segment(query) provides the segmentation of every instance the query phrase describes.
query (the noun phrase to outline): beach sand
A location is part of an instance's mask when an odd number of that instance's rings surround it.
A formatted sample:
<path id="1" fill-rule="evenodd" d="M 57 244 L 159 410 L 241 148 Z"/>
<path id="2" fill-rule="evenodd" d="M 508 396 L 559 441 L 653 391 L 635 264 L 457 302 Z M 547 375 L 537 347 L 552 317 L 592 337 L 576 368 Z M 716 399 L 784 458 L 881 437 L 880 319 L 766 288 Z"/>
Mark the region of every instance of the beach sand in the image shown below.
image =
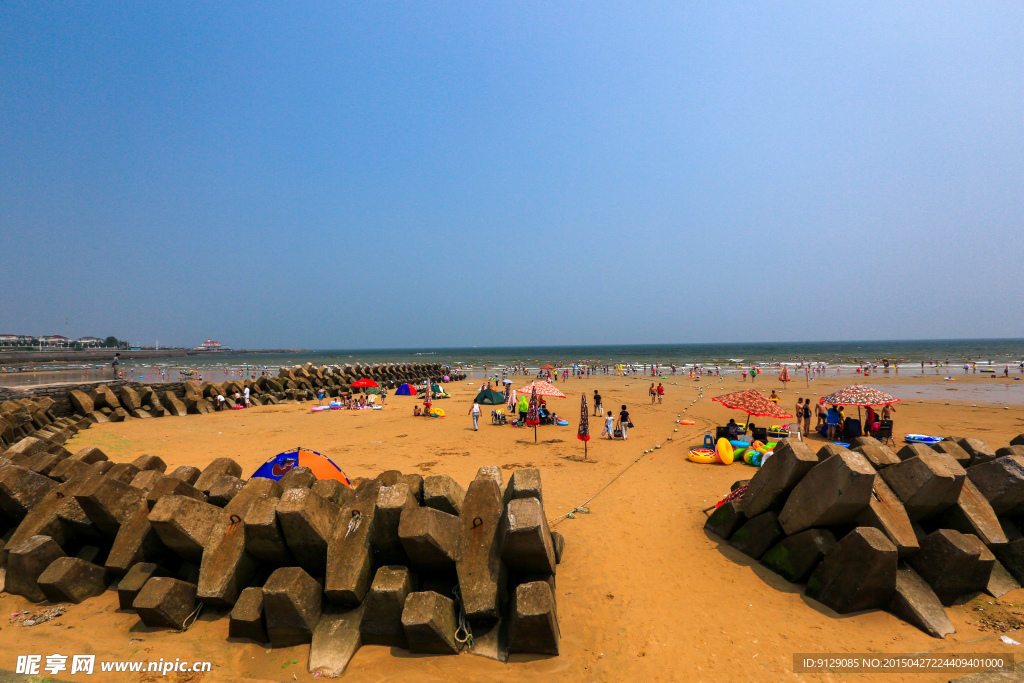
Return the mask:
<path id="1" fill-rule="evenodd" d="M 790 584 L 704 532 L 704 509 L 729 492 L 732 483 L 755 474 L 747 465 L 699 465 L 686 460 L 687 449 L 700 443 L 705 431 L 741 415 L 709 400 L 713 396 L 753 386 L 735 375 L 696 382 L 680 374 L 661 380 L 668 390 L 663 404 L 651 406 L 647 393 L 651 378 L 598 377 L 557 383 L 570 397 L 549 402 L 570 427 L 539 427 L 536 445 L 533 430 L 491 426 L 487 405 L 476 433 L 467 413 L 479 382 L 448 385 L 453 398 L 436 403 L 448 413 L 444 419 L 413 418 L 413 398 L 391 396 L 384 411 L 309 412 L 310 404 L 273 406 L 214 414 L 97 425 L 76 435 L 65 447 L 99 446 L 115 461 L 129 461 L 144 453 L 160 456 L 171 468 L 184 463 L 201 467 L 223 455 L 239 460 L 247 476 L 271 455 L 300 445 L 334 458 L 350 477 L 371 477 L 384 470 L 449 475 L 467 486 L 481 465 L 500 465 L 506 478 L 515 467 L 540 467 L 548 518 L 563 515 L 601 491 L 575 519 L 562 519 L 554 527 L 566 537 L 566 551 L 556 577 L 561 639 L 561 657 L 512 655 L 507 665 L 467 654 L 451 657 L 414 656 L 403 650 L 368 645 L 355 654 L 345 680 L 482 680 L 657 681 L 878 680 L 946 681 L 950 674 L 793 674 L 794 653 L 1021 652 L 1003 643 L 983 619 L 1024 620 L 1024 591 L 1014 591 L 998 601 L 987 596 L 947 610 L 958 632 L 940 641 L 880 610 L 840 616 L 802 596 L 803 587 Z M 115 592 L 76 605 L 55 621 L 28 628 L 1 623 L 0 668 L 13 669 L 17 654 L 92 653 L 99 659 L 181 659 L 213 661 L 212 674 L 170 674 L 166 680 L 315 680 L 306 670 L 308 645 L 274 650 L 247 642 L 227 641 L 228 615 L 208 609 L 185 634 L 145 628 L 133 612 L 118 612 Z M 1022 407 L 985 404 L 972 392 L 969 400 L 921 400 L 916 390 L 899 393 L 901 383 L 949 388 L 939 374 L 875 374 L 865 383 L 889 386 L 905 401 L 896 405 L 895 432 L 977 436 L 996 448 L 1024 430 Z M 576 438 L 581 392 L 589 397 L 599 388 L 607 410 L 628 404 L 635 426 L 626 442 L 600 440 L 601 420 L 591 417 L 590 460 L 580 463 L 584 447 Z M 807 388 L 801 376 L 781 391 L 782 406 L 790 410 L 797 396 L 820 396 L 860 378 L 846 373 L 817 379 Z M 63 675 L 72 680 L 160 680 L 152 674 Z M 0 595 L 0 610 L 9 613 L 40 608 L 7 593 Z M 980 388 L 1008 380 L 958 375 L 956 387 Z M 764 391 L 781 388 L 775 372 L 766 372 L 752 385 Z M 683 415 L 697 425 L 679 426 L 674 421 L 698 395 L 698 384 L 708 384 L 701 399 Z M 663 446 L 641 459 L 644 449 Z"/>

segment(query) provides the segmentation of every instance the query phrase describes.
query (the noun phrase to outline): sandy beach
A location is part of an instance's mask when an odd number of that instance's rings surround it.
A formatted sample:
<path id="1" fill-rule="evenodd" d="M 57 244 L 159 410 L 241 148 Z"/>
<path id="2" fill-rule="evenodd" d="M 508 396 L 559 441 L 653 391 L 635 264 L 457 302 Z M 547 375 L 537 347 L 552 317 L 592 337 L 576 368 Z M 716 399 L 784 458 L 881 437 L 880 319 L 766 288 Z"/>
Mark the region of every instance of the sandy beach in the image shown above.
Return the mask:
<path id="1" fill-rule="evenodd" d="M 792 585 L 703 531 L 704 509 L 729 492 L 732 482 L 752 477 L 754 470 L 744 465 L 699 465 L 685 459 L 689 448 L 700 443 L 705 431 L 741 415 L 709 400 L 713 396 L 744 388 L 777 389 L 789 410 L 797 397 L 816 397 L 857 381 L 853 373 L 816 379 L 808 389 L 802 376 L 782 389 L 775 372 L 765 372 L 753 385 L 736 375 L 691 381 L 685 374 L 667 377 L 665 403 L 651 406 L 647 393 L 651 378 L 599 376 L 556 384 L 569 396 L 550 403 L 571 425 L 534 430 L 491 425 L 487 405 L 476 433 L 467 412 L 480 381 L 448 385 L 452 398 L 438 402 L 447 412 L 445 419 L 413 418 L 414 398 L 390 396 L 385 410 L 310 413 L 310 404 L 271 406 L 199 416 L 102 424 L 78 433 L 65 447 L 99 446 L 114 462 L 129 461 L 145 453 L 161 457 L 171 467 L 186 464 L 202 467 L 217 457 L 235 457 L 248 475 L 271 455 L 300 445 L 330 456 L 351 477 L 371 477 L 384 470 L 450 475 L 466 486 L 481 465 L 500 465 L 507 476 L 514 468 L 532 466 L 541 469 L 547 517 L 558 518 L 598 494 L 583 512 L 555 524 L 567 541 L 556 588 L 562 639 L 560 657 L 513 655 L 506 664 L 468 655 L 445 657 L 416 656 L 398 649 L 366 645 L 356 654 L 344 678 L 357 681 L 409 680 L 726 681 L 805 680 L 949 680 L 945 674 L 794 674 L 795 653 L 1018 653 L 1021 649 L 1001 643 L 991 621 L 1024 625 L 1024 591 L 1015 591 L 998 600 L 985 595 L 947 610 L 958 632 L 940 641 L 880 610 L 838 615 L 803 596 L 803 586 Z M 278 649 L 227 639 L 228 615 L 208 608 L 185 634 L 145 628 L 133 612 L 118 611 L 115 591 L 69 607 L 57 620 L 29 628 L 2 623 L 0 662 L 12 670 L 17 654 L 92 653 L 99 659 L 182 659 L 212 661 L 211 674 L 169 675 L 168 680 L 314 680 L 306 670 L 307 646 Z M 896 405 L 895 433 L 971 435 L 998 448 L 1024 430 L 1024 410 L 1004 398 L 1024 382 L 971 375 L 956 376 L 955 386 L 936 373 L 870 376 L 865 383 L 886 387 L 903 401 Z M 576 436 L 581 392 L 589 397 L 599 388 L 607 410 L 627 404 L 635 425 L 625 442 L 600 440 L 601 420 L 592 417 L 588 461 Z M 8 613 L 42 608 L 7 593 L 0 595 L 0 609 Z M 126 680 L 126 674 L 97 674 L 71 680 Z M 697 422 L 692 427 L 675 424 L 679 415 Z M 703 398 L 690 407 L 703 384 Z M 139 680 L 159 680 L 146 673 Z"/>

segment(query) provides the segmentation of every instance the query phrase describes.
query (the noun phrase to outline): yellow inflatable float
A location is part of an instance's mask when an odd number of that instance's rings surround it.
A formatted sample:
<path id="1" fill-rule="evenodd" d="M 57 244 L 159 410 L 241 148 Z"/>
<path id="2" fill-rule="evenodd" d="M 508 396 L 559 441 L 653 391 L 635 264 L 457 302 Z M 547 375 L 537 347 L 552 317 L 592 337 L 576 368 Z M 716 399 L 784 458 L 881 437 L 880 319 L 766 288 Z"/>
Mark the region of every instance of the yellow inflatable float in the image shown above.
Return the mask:
<path id="1" fill-rule="evenodd" d="M 716 454 L 715 450 L 708 448 L 698 448 L 700 447 L 690 449 L 688 459 L 694 462 L 704 464 L 709 464 L 716 461 Z"/>
<path id="2" fill-rule="evenodd" d="M 721 438 L 717 441 L 716 448 L 716 460 L 722 464 L 727 465 L 732 464 L 734 457 L 734 448 L 728 439 Z"/>

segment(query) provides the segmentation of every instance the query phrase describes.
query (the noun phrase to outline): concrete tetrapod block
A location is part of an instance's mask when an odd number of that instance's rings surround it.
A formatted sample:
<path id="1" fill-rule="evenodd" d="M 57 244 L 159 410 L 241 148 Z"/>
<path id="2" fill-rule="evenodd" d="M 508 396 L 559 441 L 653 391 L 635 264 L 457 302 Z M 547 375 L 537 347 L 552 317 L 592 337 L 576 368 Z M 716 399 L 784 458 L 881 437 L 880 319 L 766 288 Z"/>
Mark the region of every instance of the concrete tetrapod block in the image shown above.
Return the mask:
<path id="1" fill-rule="evenodd" d="M 971 457 L 971 467 L 995 459 L 996 457 L 995 451 L 982 440 L 973 438 L 959 438 L 955 440 Z"/>
<path id="2" fill-rule="evenodd" d="M 997 516 L 990 504 L 973 483 L 968 474 L 957 502 L 938 516 L 938 524 L 944 528 L 953 529 L 965 534 L 975 534 L 987 545 L 1002 545 L 1008 541 Z"/>
<path id="3" fill-rule="evenodd" d="M 312 574 L 321 575 L 325 567 L 328 544 L 339 515 L 339 509 L 307 488 L 294 488 L 284 492 L 277 505 L 276 516 L 289 549 L 300 565 Z"/>
<path id="4" fill-rule="evenodd" d="M 942 638 L 950 634 L 955 633 L 955 629 L 938 598 L 929 585 L 906 563 L 900 563 L 897 572 L 895 589 L 885 609 L 899 618 L 919 628 L 933 637 Z"/>
<path id="5" fill-rule="evenodd" d="M 147 505 L 151 510 L 159 499 L 165 496 L 176 495 L 187 497 L 203 502 L 207 502 L 207 496 L 182 480 L 171 476 L 162 476 L 146 494 L 146 501 Z M 140 473 L 140 477 L 146 473 Z"/>
<path id="6" fill-rule="evenodd" d="M 928 445 L 917 443 L 908 443 L 901 447 L 897 452 L 897 456 L 902 462 L 916 457 L 930 455 L 937 452 Z"/>
<path id="7" fill-rule="evenodd" d="M 887 446 L 872 437 L 860 437 L 851 442 L 852 450 L 865 456 L 876 470 L 880 470 L 891 465 L 897 464 L 901 461 L 897 454 Z"/>
<path id="8" fill-rule="evenodd" d="M 323 479 L 317 481 L 312 485 L 311 490 L 322 498 L 339 507 L 343 506 L 349 499 L 354 490 L 340 481 L 333 479 Z"/>
<path id="9" fill-rule="evenodd" d="M 222 510 L 215 506 L 188 497 L 177 495 L 170 495 L 159 499 L 149 514 L 149 521 L 166 547 L 183 558 L 196 563 L 201 561 L 203 551 L 209 540 L 214 527 L 221 519 Z"/>
<path id="10" fill-rule="evenodd" d="M 208 502 L 219 507 L 226 507 L 242 489 L 246 485 L 243 481 L 237 477 L 226 475 L 221 475 L 215 479 L 209 486 L 208 495 Z"/>
<path id="11" fill-rule="evenodd" d="M 146 506 L 142 491 L 122 482 L 104 475 L 94 475 L 81 485 L 74 497 L 94 526 L 107 535 L 112 537 L 116 536 L 122 524 L 134 518 L 140 508 Z"/>
<path id="12" fill-rule="evenodd" d="M 233 606 L 242 590 L 247 587 L 255 575 L 258 568 L 256 559 L 245 551 L 245 541 L 244 528 L 240 518 L 236 515 L 221 520 L 211 533 L 209 542 L 202 556 L 197 591 L 197 597 L 205 603 L 220 607 Z"/>
<path id="13" fill-rule="evenodd" d="M 148 580 L 155 576 L 167 576 L 167 572 L 160 565 L 150 562 L 139 562 L 132 566 L 120 580 L 117 586 L 119 609 L 132 609 L 135 599 Z"/>
<path id="14" fill-rule="evenodd" d="M 283 491 L 276 480 L 259 477 L 249 479 L 241 489 L 224 508 L 224 513 L 228 515 L 236 515 L 243 519 L 252 504 L 259 500 L 266 498 L 281 498 Z"/>
<path id="15" fill-rule="evenodd" d="M 723 539 L 728 539 L 747 519 L 742 509 L 740 500 L 735 499 L 719 505 L 708 518 L 704 526 L 705 530 Z"/>
<path id="16" fill-rule="evenodd" d="M 869 505 L 856 517 L 855 522 L 858 526 L 874 527 L 884 532 L 896 547 L 901 558 L 917 552 L 920 547 L 911 522 L 901 502 L 881 477 L 876 477 Z"/>
<path id="17" fill-rule="evenodd" d="M 320 673 L 329 677 L 337 677 L 342 675 L 356 652 L 362 646 L 362 639 L 359 628 L 365 611 L 365 605 L 349 609 L 339 608 L 332 606 L 325 609 L 314 631 L 308 659 L 308 671 L 313 674 Z"/>
<path id="18" fill-rule="evenodd" d="M 14 465 L 7 465 L 0 468 L 0 510 L 13 520 L 23 519 L 30 509 L 42 501 L 46 495 L 57 488 L 57 484 L 49 478 L 27 469 Z"/>
<path id="19" fill-rule="evenodd" d="M 920 552 L 908 559 L 908 563 L 932 588 L 943 605 L 951 605 L 960 595 L 973 589 L 976 583 L 975 577 L 980 555 L 978 548 L 967 540 L 960 532 L 941 528 L 922 539 Z"/>
<path id="20" fill-rule="evenodd" d="M 294 565 L 294 559 L 284 539 L 276 514 L 279 498 L 264 498 L 253 502 L 244 519 L 245 548 L 248 553 L 260 561 L 277 566 Z"/>
<path id="21" fill-rule="evenodd" d="M 37 535 L 10 549 L 7 565 L 5 589 L 8 593 L 20 595 L 34 602 L 39 602 L 46 599 L 46 595 L 38 584 L 38 580 L 48 566 L 57 559 L 66 555 L 53 539 L 48 536 Z"/>
<path id="22" fill-rule="evenodd" d="M 1024 432 L 1011 439 L 1010 445 L 1019 445 L 1024 446 Z"/>
<path id="23" fill-rule="evenodd" d="M 53 602 L 70 602 L 77 604 L 89 598 L 103 593 L 106 587 L 106 577 L 103 567 L 78 558 L 68 557 L 59 557 L 53 561 L 39 577 L 37 583 L 47 598 Z"/>
<path id="24" fill-rule="evenodd" d="M 506 582 L 507 568 L 502 560 L 500 531 L 504 509 L 500 485 L 491 472 L 484 472 L 484 477 L 479 475 L 469 486 L 460 517 L 460 539 L 457 569 L 464 610 L 470 620 L 497 620 L 501 617 L 500 608 L 505 600 L 504 591 Z"/>
<path id="25" fill-rule="evenodd" d="M 399 526 L 398 534 L 407 556 L 413 567 L 420 571 L 429 572 L 441 572 L 454 570 L 457 557 L 460 528 L 459 517 L 428 507 L 411 507 L 403 509 Z"/>
<path id="26" fill-rule="evenodd" d="M 309 467 L 292 467 L 285 475 L 280 478 L 279 483 L 284 492 L 296 488 L 311 488 L 318 479 Z"/>
<path id="27" fill-rule="evenodd" d="M 145 471 L 150 470 L 162 473 L 166 472 L 167 466 L 161 458 L 152 455 L 144 454 L 137 458 L 131 463 L 141 471 Z"/>
<path id="28" fill-rule="evenodd" d="M 774 511 L 769 511 L 750 519 L 739 528 L 729 540 L 728 544 L 754 559 L 758 559 L 763 555 L 785 535 L 778 521 L 778 513 Z"/>
<path id="29" fill-rule="evenodd" d="M 1024 502 L 1024 458 L 1009 456 L 990 460 L 967 468 L 967 476 L 985 499 L 989 501 L 992 509 L 997 515 L 1006 514 Z"/>
<path id="30" fill-rule="evenodd" d="M 204 469 L 193 485 L 194 487 L 203 492 L 209 494 L 210 487 L 220 475 L 228 475 L 241 478 L 242 472 L 241 466 L 236 462 L 229 458 L 222 457 L 214 460 Z"/>
<path id="31" fill-rule="evenodd" d="M 784 439 L 777 444 L 774 454 L 752 477 L 746 491 L 742 497 L 739 506 L 748 517 L 756 516 L 770 509 L 781 508 L 790 492 L 818 462 L 817 455 L 806 443 Z"/>
<path id="32" fill-rule="evenodd" d="M 410 492 L 416 501 L 417 505 L 422 505 L 423 497 L 424 478 L 419 474 L 411 473 L 401 475 L 398 483 L 405 483 L 409 488 Z"/>
<path id="33" fill-rule="evenodd" d="M 994 597 L 999 598 L 1011 591 L 1016 590 L 1021 588 L 1021 584 L 1013 577 L 997 559 L 993 564 L 988 583 L 986 585 L 984 591 Z"/>
<path id="34" fill-rule="evenodd" d="M 883 606 L 887 603 L 895 588 L 898 557 L 896 548 L 880 530 L 869 527 L 857 527 L 841 539 L 826 556 L 808 579 L 806 595 L 841 614 Z"/>
<path id="35" fill-rule="evenodd" d="M 105 569 L 117 576 L 123 576 L 137 563 L 162 561 L 168 556 L 168 550 L 149 521 L 149 510 L 145 507 L 140 507 L 133 518 L 125 522 L 119 529 L 105 563 Z"/>
<path id="36" fill-rule="evenodd" d="M 944 453 L 955 459 L 962 467 L 967 468 L 971 462 L 971 455 L 964 450 L 955 440 L 946 439 L 931 446 L 936 452 Z"/>
<path id="37" fill-rule="evenodd" d="M 494 481 L 500 489 L 503 482 L 501 470 L 498 466 L 483 466 L 478 469 L 475 479 L 488 479 Z"/>
<path id="38" fill-rule="evenodd" d="M 181 631 L 184 627 L 185 622 L 195 610 L 196 596 L 196 585 L 173 578 L 159 576 L 150 578 L 139 592 L 133 603 L 133 607 L 145 625 L 151 627 L 162 627 Z"/>
<path id="39" fill-rule="evenodd" d="M 170 477 L 182 480 L 186 483 L 193 486 L 201 474 L 201 472 L 198 468 L 193 466 L 184 465 L 178 467 L 167 475 Z"/>
<path id="40" fill-rule="evenodd" d="M 268 639 L 264 615 L 264 599 L 262 587 L 248 587 L 242 591 L 230 614 L 228 636 L 232 638 L 240 638 L 249 639 L 261 643 L 268 643 Z"/>
<path id="41" fill-rule="evenodd" d="M 341 513 L 336 531 L 331 537 L 328 547 L 325 586 L 325 595 L 332 604 L 354 608 L 361 604 L 372 582 L 376 569 L 376 563 L 370 549 L 369 538 L 375 519 L 376 502 L 381 486 L 380 478 L 365 481 L 356 489 L 349 503 Z"/>
<path id="42" fill-rule="evenodd" d="M 540 470 L 532 467 L 514 470 L 505 489 L 503 501 L 506 505 L 512 500 L 532 497 L 538 499 L 543 505 L 543 497 Z"/>
<path id="43" fill-rule="evenodd" d="M 1003 457 L 1024 457 L 1024 446 L 1016 445 L 1010 445 L 1012 446 L 1001 447 L 996 450 L 996 455 L 997 459 Z M 41 469 L 36 471 L 42 471 Z"/>
<path id="44" fill-rule="evenodd" d="M 561 564 L 565 546 L 565 540 L 563 536 L 560 532 L 552 530 L 551 533 L 553 549 L 554 549 L 556 564 Z"/>
<path id="45" fill-rule="evenodd" d="M 509 652 L 559 655 L 560 633 L 557 619 L 555 597 L 550 585 L 544 580 L 520 584 L 515 590 L 510 608 L 509 643 Z"/>
<path id="46" fill-rule="evenodd" d="M 155 470 L 142 470 L 130 483 L 131 486 L 142 491 L 145 496 L 166 476 L 160 472 Z"/>
<path id="47" fill-rule="evenodd" d="M 542 502 L 536 497 L 511 499 L 506 508 L 506 522 L 501 543 L 503 560 L 510 569 L 526 574 L 555 574 L 556 566 L 550 531 L 547 523 Z"/>
<path id="48" fill-rule="evenodd" d="M 405 566 L 381 566 L 377 571 L 370 589 L 365 598 L 365 611 L 359 627 L 363 644 L 373 644 L 408 648 L 402 620 L 402 616 L 408 595 L 416 590 L 417 586 L 416 578 Z"/>
<path id="49" fill-rule="evenodd" d="M 461 648 L 455 636 L 458 624 L 455 604 L 453 600 L 432 591 L 413 592 L 407 596 L 401 619 L 410 652 L 417 654 L 433 654 L 437 655 L 458 654 Z"/>
<path id="50" fill-rule="evenodd" d="M 307 573 L 299 567 L 283 567 L 275 570 L 268 579 L 263 588 L 263 601 L 264 615 L 269 641 L 273 647 L 287 647 L 310 642 L 322 612 L 322 590 L 320 584 Z"/>
<path id="51" fill-rule="evenodd" d="M 1018 582 L 1024 584 L 1024 537 L 1009 541 L 1007 544 L 1000 546 L 994 546 L 992 550 L 998 560 L 1012 577 Z"/>
<path id="52" fill-rule="evenodd" d="M 399 537 L 399 525 L 404 510 L 418 507 L 418 503 L 410 487 L 405 482 L 399 482 L 392 486 L 381 486 L 376 503 L 374 527 L 369 537 L 370 544 L 382 564 L 407 564 L 404 548 Z"/>
<path id="53" fill-rule="evenodd" d="M 64 460 L 56 465 L 50 472 L 48 476 L 54 480 L 63 483 L 82 474 L 89 469 L 89 466 L 72 458 Z"/>
<path id="54" fill-rule="evenodd" d="M 968 592 L 981 592 L 986 590 L 989 584 L 992 572 L 997 562 L 996 558 L 992 552 L 975 534 L 966 533 L 962 536 L 969 544 L 978 550 L 979 555 L 972 581 L 969 583 Z"/>
<path id="55" fill-rule="evenodd" d="M 433 508 L 454 515 L 460 515 L 464 498 L 466 494 L 464 489 L 453 479 L 446 475 L 434 475 L 424 478 L 423 506 Z"/>
<path id="56" fill-rule="evenodd" d="M 760 562 L 764 566 L 778 574 L 791 583 L 804 583 L 824 557 L 836 544 L 835 536 L 829 531 L 822 529 L 810 529 L 783 539 L 762 556 Z"/>
<path id="57" fill-rule="evenodd" d="M 780 525 L 787 535 L 793 535 L 805 529 L 852 522 L 859 513 L 869 506 L 876 476 L 874 469 L 863 455 L 850 451 L 845 451 L 834 455 L 814 466 L 792 490 L 778 519 Z M 882 471 L 888 471 L 897 466 L 892 466 Z"/>
<path id="58" fill-rule="evenodd" d="M 950 456 L 933 452 L 907 459 L 897 465 L 885 468 L 879 474 L 902 502 L 911 521 L 915 522 L 935 515 L 955 504 L 959 498 L 967 472 Z"/>
<path id="59" fill-rule="evenodd" d="M 125 484 L 129 484 L 139 472 L 138 468 L 129 463 L 114 463 L 105 473 L 107 477 L 121 482 Z"/>

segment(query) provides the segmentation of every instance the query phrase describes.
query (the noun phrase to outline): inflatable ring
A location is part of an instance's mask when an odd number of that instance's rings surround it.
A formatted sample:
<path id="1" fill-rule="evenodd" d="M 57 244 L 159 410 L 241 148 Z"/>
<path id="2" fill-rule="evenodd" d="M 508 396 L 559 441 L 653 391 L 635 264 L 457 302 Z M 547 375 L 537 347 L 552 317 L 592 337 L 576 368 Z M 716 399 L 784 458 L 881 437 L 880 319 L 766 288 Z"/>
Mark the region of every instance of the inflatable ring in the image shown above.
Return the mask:
<path id="1" fill-rule="evenodd" d="M 692 448 L 689 452 L 688 459 L 693 462 L 704 464 L 709 464 L 716 461 L 716 453 L 713 449 L 705 448 Z"/>
<path id="2" fill-rule="evenodd" d="M 734 449 L 731 443 L 725 437 L 718 440 L 716 447 L 716 460 L 722 464 L 727 465 L 733 464 L 734 456 Z"/>
<path id="3" fill-rule="evenodd" d="M 743 454 L 743 460 L 745 464 L 753 466 L 755 465 L 755 459 L 759 459 L 760 453 L 753 449 L 747 449 Z"/>
<path id="4" fill-rule="evenodd" d="M 695 421 L 691 420 L 681 420 L 677 423 L 684 425 L 690 426 L 695 425 Z"/>

